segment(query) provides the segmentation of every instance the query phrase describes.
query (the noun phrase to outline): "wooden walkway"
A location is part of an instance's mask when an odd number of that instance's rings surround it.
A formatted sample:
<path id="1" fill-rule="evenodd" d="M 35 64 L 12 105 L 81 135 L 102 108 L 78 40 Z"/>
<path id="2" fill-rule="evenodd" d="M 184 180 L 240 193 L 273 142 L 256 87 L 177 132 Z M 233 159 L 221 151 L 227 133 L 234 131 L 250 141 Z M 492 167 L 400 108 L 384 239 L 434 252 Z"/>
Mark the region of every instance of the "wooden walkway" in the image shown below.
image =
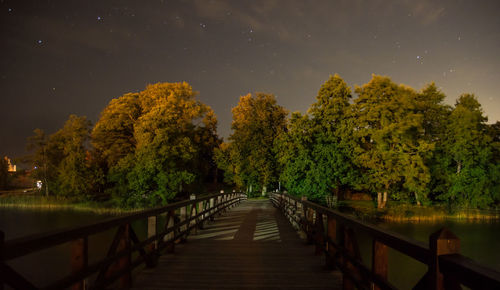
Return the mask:
<path id="1" fill-rule="evenodd" d="M 256 201 L 245 201 L 224 215 L 217 218 L 195 234 L 190 235 L 186 243 L 177 245 L 174 254 L 167 254 L 162 256 L 156 268 L 142 270 L 135 279 L 132 289 L 341 289 L 341 272 L 325 270 L 324 265 L 324 256 L 314 256 L 314 246 L 307 246 L 280 212 L 267 200 Z"/>

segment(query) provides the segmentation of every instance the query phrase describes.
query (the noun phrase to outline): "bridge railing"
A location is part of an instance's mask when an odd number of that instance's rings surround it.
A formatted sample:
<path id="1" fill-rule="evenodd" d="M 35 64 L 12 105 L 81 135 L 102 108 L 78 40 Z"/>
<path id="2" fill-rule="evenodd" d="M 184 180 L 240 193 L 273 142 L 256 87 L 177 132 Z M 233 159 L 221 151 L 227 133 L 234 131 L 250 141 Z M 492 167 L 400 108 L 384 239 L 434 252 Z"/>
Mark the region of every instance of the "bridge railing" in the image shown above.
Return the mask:
<path id="1" fill-rule="evenodd" d="M 429 239 L 429 244 L 425 244 L 395 233 L 358 220 L 334 210 L 288 194 L 273 193 L 270 200 L 280 209 L 294 226 L 305 232 L 309 243 L 315 244 L 315 253 L 319 255 L 325 254 L 328 266 L 340 269 L 343 274 L 343 289 L 397 289 L 388 280 L 388 247 L 396 250 L 428 266 L 428 270 L 413 289 L 461 289 L 461 284 L 473 289 L 500 289 L 500 273 L 492 269 L 483 266 L 460 254 L 460 240 L 452 233 L 444 228 L 431 235 Z M 367 234 L 373 239 L 371 267 L 366 266 L 362 261 L 356 237 L 355 230 Z"/>
<path id="2" fill-rule="evenodd" d="M 0 231 L 0 290 L 6 285 L 16 289 L 62 289 L 70 287 L 74 289 L 101 289 L 114 283 L 119 279 L 117 287 L 126 288 L 130 286 L 132 281 L 132 270 L 140 265 L 144 264 L 148 267 L 154 267 L 160 254 L 165 251 L 172 252 L 176 243 L 184 241 L 192 230 L 201 227 L 206 220 L 246 199 L 246 195 L 242 193 L 223 193 L 210 195 L 195 199 L 177 202 L 161 207 L 109 219 L 89 225 L 70 228 L 49 233 L 38 234 L 12 240 L 4 241 L 4 233 Z M 7 263 L 12 260 L 29 254 L 60 245 L 66 243 L 71 243 L 71 274 L 42 287 L 36 286 Z M 89 250 L 88 241 L 89 237 L 116 228 L 116 233 L 109 246 L 107 256 L 96 262 L 89 264 Z M 140 240 L 131 223 L 140 220 L 147 220 L 148 225 L 147 238 Z M 50 261 L 40 261 L 40 267 L 50 267 Z"/>

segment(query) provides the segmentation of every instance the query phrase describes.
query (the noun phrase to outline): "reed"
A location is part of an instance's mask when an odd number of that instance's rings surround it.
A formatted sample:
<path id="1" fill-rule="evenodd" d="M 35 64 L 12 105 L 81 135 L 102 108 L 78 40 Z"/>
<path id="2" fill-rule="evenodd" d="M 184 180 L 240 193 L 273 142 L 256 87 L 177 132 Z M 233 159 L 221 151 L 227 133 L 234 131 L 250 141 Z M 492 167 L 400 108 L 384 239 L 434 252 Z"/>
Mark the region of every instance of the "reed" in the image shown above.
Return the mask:
<path id="1" fill-rule="evenodd" d="M 0 208 L 38 209 L 49 210 L 69 210 L 93 212 L 99 214 L 107 214 L 116 215 L 140 211 L 144 209 L 141 208 L 135 209 L 120 208 L 114 200 L 102 202 L 92 201 L 87 201 L 76 199 L 54 196 L 49 196 L 49 197 L 38 195 L 5 195 L 0 197 Z"/>
<path id="2" fill-rule="evenodd" d="M 383 209 L 377 209 L 371 201 L 346 201 L 343 206 L 350 209 L 351 213 L 362 219 L 374 219 L 393 222 L 433 222 L 447 220 L 451 220 L 467 222 L 489 222 L 500 221 L 500 210 L 496 209 L 489 209 L 485 210 L 477 209 L 458 208 L 451 212 L 445 207 L 441 205 L 421 206 L 411 205 L 394 202 L 388 204 L 387 208 Z"/>

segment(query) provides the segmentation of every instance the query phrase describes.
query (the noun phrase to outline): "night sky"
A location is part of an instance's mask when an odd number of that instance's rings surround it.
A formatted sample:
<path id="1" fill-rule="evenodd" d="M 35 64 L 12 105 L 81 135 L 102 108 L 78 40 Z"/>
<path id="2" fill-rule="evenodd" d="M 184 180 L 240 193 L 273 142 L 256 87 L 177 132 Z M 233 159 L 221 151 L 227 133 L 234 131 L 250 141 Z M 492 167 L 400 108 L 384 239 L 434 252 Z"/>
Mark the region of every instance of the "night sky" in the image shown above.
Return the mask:
<path id="1" fill-rule="evenodd" d="M 0 154 L 16 158 L 25 153 L 26 139 L 36 127 L 52 133 L 61 128 L 69 114 L 85 115 L 95 123 L 100 113 L 110 100 L 125 93 L 143 90 L 148 83 L 187 81 L 199 92 L 199 99 L 213 108 L 219 120 L 219 134 L 227 138 L 230 132 L 231 111 L 241 96 L 251 92 L 267 92 L 277 95 L 279 104 L 291 111 L 305 111 L 314 101 L 320 86 L 331 74 L 338 73 L 350 86 L 361 85 L 369 81 L 372 73 L 391 76 L 394 81 L 419 89 L 434 80 L 447 96 L 446 103 L 453 104 L 461 93 L 471 92 L 477 95 L 491 123 L 500 119 L 500 1 L 409 1 L 395 0 L 363 1 L 359 0 L 331 1 L 266 0 L 261 1 L 0 1 L 0 89 Z"/>

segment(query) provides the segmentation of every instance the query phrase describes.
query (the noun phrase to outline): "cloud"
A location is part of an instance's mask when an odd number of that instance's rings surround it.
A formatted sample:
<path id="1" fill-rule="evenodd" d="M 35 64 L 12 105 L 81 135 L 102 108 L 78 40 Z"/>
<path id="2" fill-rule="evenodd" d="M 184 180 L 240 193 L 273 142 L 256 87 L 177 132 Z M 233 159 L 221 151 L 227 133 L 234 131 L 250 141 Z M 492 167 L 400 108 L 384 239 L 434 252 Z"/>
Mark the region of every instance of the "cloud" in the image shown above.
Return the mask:
<path id="1" fill-rule="evenodd" d="M 435 1 L 410 1 L 406 3 L 409 7 L 412 14 L 416 19 L 420 21 L 420 23 L 426 26 L 434 23 L 438 21 L 445 13 L 445 8 L 435 3 Z"/>

